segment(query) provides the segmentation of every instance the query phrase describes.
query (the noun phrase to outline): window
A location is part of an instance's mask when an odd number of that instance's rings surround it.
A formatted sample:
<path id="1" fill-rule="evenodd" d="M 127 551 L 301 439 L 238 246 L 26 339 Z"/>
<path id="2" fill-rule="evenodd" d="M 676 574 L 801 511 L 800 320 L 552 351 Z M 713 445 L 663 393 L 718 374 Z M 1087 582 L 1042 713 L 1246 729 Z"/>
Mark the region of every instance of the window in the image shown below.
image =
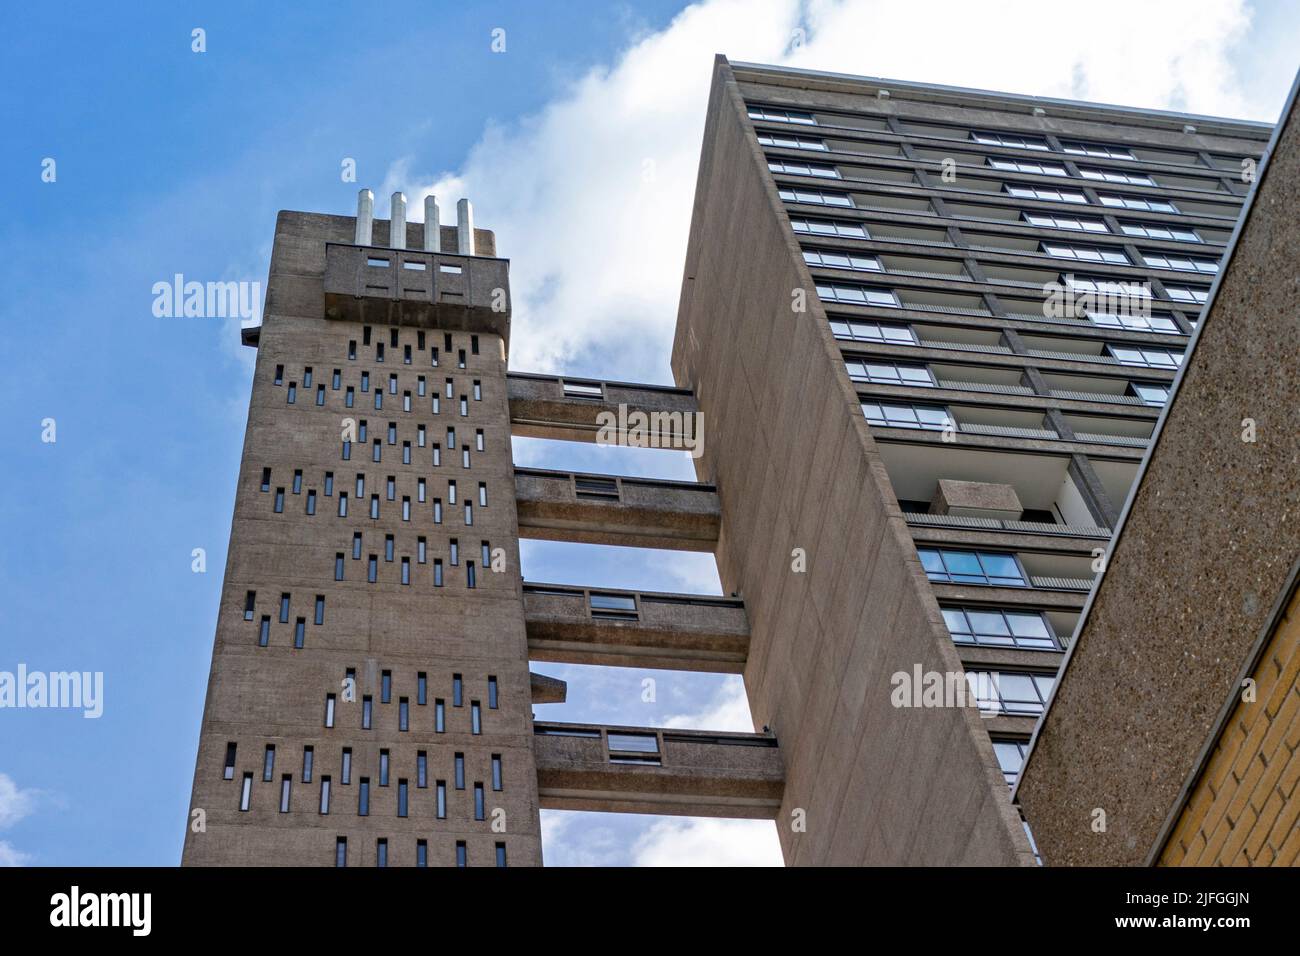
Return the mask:
<path id="1" fill-rule="evenodd" d="M 782 186 L 779 191 L 780 198 L 786 202 L 824 205 L 850 208 L 854 206 L 853 200 L 848 194 L 828 191 L 788 187 Z"/>
<path id="2" fill-rule="evenodd" d="M 504 842 L 495 842 L 495 852 L 496 866 L 499 868 L 507 868 L 507 863 L 506 846 Z"/>
<path id="3" fill-rule="evenodd" d="M 409 440 L 402 443 L 402 463 L 408 465 L 412 463 L 411 444 Z"/>
<path id="4" fill-rule="evenodd" d="M 397 816 L 403 818 L 408 816 L 408 781 L 405 779 L 399 779 L 398 783 L 397 800 Z"/>
<path id="5" fill-rule="evenodd" d="M 992 168 L 999 170 L 1030 174 L 1061 176 L 1068 175 L 1067 170 L 1061 165 L 1050 163 L 1040 163 L 992 157 L 988 157 L 988 165 Z"/>
<path id="6" fill-rule="evenodd" d="M 273 384 L 280 387 L 283 384 L 284 368 L 283 364 L 276 364 L 275 369 Z"/>
<path id="7" fill-rule="evenodd" d="M 445 701 L 442 699 L 435 699 L 435 733 L 445 733 Z"/>
<path id="8" fill-rule="evenodd" d="M 476 450 L 480 452 L 484 451 L 484 433 L 483 429 L 476 429 Z"/>
<path id="9" fill-rule="evenodd" d="M 304 368 L 303 385 L 305 388 L 310 387 L 312 383 L 313 369 L 310 365 Z"/>
<path id="10" fill-rule="evenodd" d="M 379 364 L 384 362 L 385 347 L 383 342 L 377 342 L 375 348 L 375 361 Z"/>
<path id="11" fill-rule="evenodd" d="M 460 707 L 463 705 L 463 680 L 461 674 L 453 674 L 453 706 Z"/>
<path id="12" fill-rule="evenodd" d="M 1045 228 L 1053 228 L 1096 233 L 1110 233 L 1104 221 L 1100 220 L 1036 213 L 1024 212 L 1023 216 L 1026 222 L 1032 225 Z"/>
<path id="13" fill-rule="evenodd" d="M 458 368 L 462 369 L 466 368 L 466 353 L 464 349 L 460 349 L 458 352 Z"/>
<path id="14" fill-rule="evenodd" d="M 487 484 L 484 482 L 478 482 L 478 500 L 480 507 L 488 507 L 487 492 Z M 485 566 L 490 562 L 484 561 Z"/>
<path id="15" fill-rule="evenodd" d="M 1041 201 L 1060 202 L 1079 204 L 1085 204 L 1089 201 L 1082 192 L 1066 189 L 1047 188 L 1041 187 L 1007 183 L 1004 187 L 1008 195 L 1015 197 Z"/>
<path id="16" fill-rule="evenodd" d="M 591 616 L 598 619 L 630 619 L 634 620 L 638 617 L 635 597 L 629 595 L 595 592 L 591 592 L 589 596 L 589 604 Z"/>
<path id="17" fill-rule="evenodd" d="M 482 389 L 480 380 L 474 380 L 472 390 L 473 401 L 482 401 Z"/>
<path id="18" fill-rule="evenodd" d="M 480 821 L 485 820 L 485 793 L 483 783 L 474 783 L 474 819 Z"/>
<path id="19" fill-rule="evenodd" d="M 275 514 L 283 513 L 285 490 L 283 487 L 277 487 L 276 489 L 273 508 Z"/>
<path id="20" fill-rule="evenodd" d="M 372 441 L 372 461 L 379 462 L 382 460 L 382 448 L 380 439 L 377 438 Z"/>
<path id="21" fill-rule="evenodd" d="M 332 472 L 326 472 L 324 480 L 324 492 L 325 496 L 333 496 L 334 481 L 334 477 Z"/>
<path id="22" fill-rule="evenodd" d="M 287 397 L 287 404 L 294 404 L 296 401 L 296 389 L 297 387 L 296 383 L 291 381 L 288 386 Z"/>
<path id="23" fill-rule="evenodd" d="M 479 339 L 479 335 L 471 335 L 471 353 L 475 355 L 480 354 Z"/>
<path id="24" fill-rule="evenodd" d="M 870 235 L 867 226 L 862 223 L 832 220 L 817 220 L 801 218 L 791 218 L 792 229 L 797 233 L 860 239 L 869 239 Z"/>
<path id="25" fill-rule="evenodd" d="M 303 746 L 302 783 L 309 783 L 312 781 L 314 757 L 314 751 L 312 746 Z"/>
<path id="26" fill-rule="evenodd" d="M 419 868 L 427 867 L 427 841 L 423 839 L 419 839 L 416 845 L 416 866 Z"/>
<path id="27" fill-rule="evenodd" d="M 419 751 L 417 754 L 417 788 L 423 789 L 427 787 L 427 751 Z"/>
<path id="28" fill-rule="evenodd" d="M 1209 290 L 1201 287 L 1188 287 L 1165 284 L 1164 288 L 1169 298 L 1176 301 L 1198 304 L 1205 304 L 1208 300 Z"/>
<path id="29" fill-rule="evenodd" d="M 840 283 L 824 283 L 818 282 L 816 286 L 817 293 L 823 301 L 872 306 L 897 307 L 901 304 L 893 290 Z"/>
<path id="30" fill-rule="evenodd" d="M 326 694 L 326 701 L 324 721 L 325 728 L 333 728 L 335 723 L 336 701 L 336 695 L 332 693 Z"/>
<path id="31" fill-rule="evenodd" d="M 341 783 L 348 786 L 351 782 L 352 750 L 349 746 L 342 749 L 341 766 Z"/>
<path id="32" fill-rule="evenodd" d="M 447 814 L 447 804 L 446 781 L 440 780 L 436 782 L 435 791 L 435 811 L 437 819 L 445 819 Z"/>
<path id="33" fill-rule="evenodd" d="M 498 709 L 498 681 L 497 677 L 493 675 L 489 675 L 488 680 L 488 702 L 489 709 Z"/>
<path id="34" fill-rule="evenodd" d="M 256 592 L 252 590 L 246 591 L 246 598 L 244 608 L 244 620 L 251 621 L 254 616 Z"/>
<path id="35" fill-rule="evenodd" d="M 353 560 L 359 560 L 361 556 L 362 544 L 362 536 L 361 532 L 355 532 L 353 537 L 352 556 Z"/>
<path id="36" fill-rule="evenodd" d="M 927 366 L 865 360 L 847 360 L 846 364 L 850 377 L 855 381 L 871 382 L 877 384 L 934 387 L 936 383 Z"/>
<path id="37" fill-rule="evenodd" d="M 1013 715 L 1038 715 L 1042 713 L 1055 680 L 1054 676 L 1039 674 L 987 671 L 967 671 L 966 678 L 981 710 L 992 711 Z"/>
<path id="38" fill-rule="evenodd" d="M 503 790 L 502 758 L 500 754 L 491 754 L 491 774 L 492 788 L 495 792 Z"/>
<path id="39" fill-rule="evenodd" d="M 399 700 L 399 731 L 404 732 L 409 731 L 409 698 L 402 696 Z"/>
<path id="40" fill-rule="evenodd" d="M 295 649 L 303 649 L 305 640 L 305 618 L 298 617 L 295 622 L 294 645 Z"/>
<path id="41" fill-rule="evenodd" d="M 1121 221 L 1119 224 L 1124 234 L 1136 237 L 1164 240 L 1200 243 L 1204 241 L 1195 230 L 1189 227 L 1184 227 Z"/>
<path id="42" fill-rule="evenodd" d="M 260 620 L 259 637 L 259 646 L 266 647 L 269 643 L 269 639 L 270 615 L 263 615 Z"/>
<path id="43" fill-rule="evenodd" d="M 1102 169 L 1079 167 L 1079 173 L 1083 178 L 1110 183 L 1143 186 L 1154 186 L 1157 184 L 1146 173 L 1132 172 L 1110 169 Z"/>
<path id="44" fill-rule="evenodd" d="M 443 563 L 441 559 L 435 559 L 433 563 L 434 577 L 434 587 L 443 587 Z"/>
<path id="45" fill-rule="evenodd" d="M 467 588 L 476 588 L 476 570 L 474 561 L 466 561 L 467 577 Z M 469 514 L 468 510 L 470 506 L 466 505 L 468 520 Z M 470 523 L 467 519 L 467 524 Z"/>
<path id="46" fill-rule="evenodd" d="M 372 725 L 373 711 L 373 698 L 369 695 L 363 696 L 362 718 L 361 729 L 371 729 Z"/>
<path id="47" fill-rule="evenodd" d="M 346 492 L 340 492 L 338 499 L 337 513 L 339 517 L 346 517 L 348 513 L 348 497 Z"/>
<path id="48" fill-rule="evenodd" d="M 829 323 L 836 338 L 860 341 L 866 341 L 890 344 L 901 344 L 916 345 L 918 341 L 910 326 L 899 324 L 832 319 Z"/>
<path id="49" fill-rule="evenodd" d="M 840 178 L 840 173 L 836 167 L 824 164 L 808 163 L 787 159 L 769 157 L 766 162 L 771 173 L 829 178 Z"/>
<path id="50" fill-rule="evenodd" d="M 1061 277 L 1065 285 L 1074 292 L 1089 293 L 1096 297 L 1108 297 L 1124 300 L 1133 299 L 1144 300 L 1152 297 L 1148 284 L 1136 281 L 1110 279 L 1084 275 L 1065 274 Z"/>
<path id="51" fill-rule="evenodd" d="M 227 745 L 224 765 L 223 770 L 223 779 L 230 780 L 234 778 L 237 747 L 236 742 L 228 742 Z"/>
<path id="52" fill-rule="evenodd" d="M 282 593 L 280 601 L 279 621 L 287 624 L 290 611 L 290 594 L 286 593 Z"/>
<path id="53" fill-rule="evenodd" d="M 405 556 L 401 558 L 400 571 L 400 581 L 401 585 L 410 585 L 410 558 Z"/>
<path id="54" fill-rule="evenodd" d="M 322 816 L 329 814 L 331 790 L 331 777 L 323 774 L 321 778 L 319 812 Z"/>
<path id="55" fill-rule="evenodd" d="M 272 471 L 270 468 L 263 467 L 262 472 L 260 490 L 267 493 L 270 489 L 270 483 Z"/>
<path id="56" fill-rule="evenodd" d="M 481 544 L 481 554 L 482 558 L 481 563 L 484 568 L 489 567 L 491 563 L 491 552 L 490 543 L 484 540 Z"/>
<path id="57" fill-rule="evenodd" d="M 283 774 L 281 781 L 281 786 L 279 808 L 279 813 L 286 813 L 290 812 L 292 780 L 292 775 L 288 774 Z"/>
<path id="58" fill-rule="evenodd" d="M 325 402 L 325 386 L 321 383 L 317 388 L 315 405 L 319 406 L 324 406 Z"/>
<path id="59" fill-rule="evenodd" d="M 1014 554 L 927 548 L 917 548 L 922 564 L 930 580 L 935 582 L 961 584 L 977 584 L 1008 587 L 1027 587 L 1028 583 Z"/>
<path id="60" fill-rule="evenodd" d="M 1131 264 L 1127 256 L 1120 248 L 1084 246 L 1078 246 L 1049 242 L 1042 242 L 1041 247 L 1042 251 L 1048 255 L 1060 258 L 1065 258 L 1088 262 L 1114 264 Z"/>
<path id="61" fill-rule="evenodd" d="M 456 841 L 456 864 L 458 868 L 463 868 L 467 867 L 467 850 L 465 841 Z"/>
<path id="62" fill-rule="evenodd" d="M 1176 271 L 1195 272 L 1205 274 L 1217 274 L 1219 270 L 1219 264 L 1217 260 L 1201 258 L 1196 258 L 1160 253 L 1142 251 L 1142 257 L 1148 266 Z"/>
<path id="63" fill-rule="evenodd" d="M 1167 200 L 1115 194 L 1105 194 L 1099 193 L 1098 198 L 1102 205 L 1115 208 L 1120 208 L 1139 211 L 1178 213 L 1179 211 L 1173 203 Z"/>
<path id="64" fill-rule="evenodd" d="M 382 868 L 387 867 L 388 861 L 388 842 L 386 838 L 378 838 L 376 842 L 376 866 Z"/>
<path id="65" fill-rule="evenodd" d="M 251 795 L 251 791 L 253 776 L 252 772 L 245 772 L 242 778 L 242 782 L 239 806 L 240 812 L 246 812 L 250 810 Z"/>
<path id="66" fill-rule="evenodd" d="M 1099 326 L 1171 334 L 1181 334 L 1181 330 L 1170 315 L 1159 313 L 1152 313 L 1145 316 L 1136 311 L 1132 314 L 1088 311 L 1087 315 L 1090 321 Z"/>
<path id="67" fill-rule="evenodd" d="M 1028 149 L 1040 151 L 1049 151 L 1050 147 L 1045 140 L 1035 137 L 994 132 L 972 131 L 970 135 L 972 140 L 983 145 L 989 145 Z"/>
<path id="68" fill-rule="evenodd" d="M 462 467 L 466 469 L 470 468 L 471 466 L 470 446 L 465 444 L 462 448 Z"/>
<path id="69" fill-rule="evenodd" d="M 807 112 L 760 106 L 748 106 L 747 111 L 750 119 L 806 125 L 816 125 L 816 120 L 812 114 Z"/>
<path id="70" fill-rule="evenodd" d="M 458 539 L 452 538 L 449 543 L 450 557 L 450 564 L 457 567 L 459 563 L 459 548 Z M 460 705 L 458 700 L 457 706 Z"/>
<path id="71" fill-rule="evenodd" d="M 1124 346 L 1108 344 L 1107 351 L 1122 364 L 1155 368 L 1176 369 L 1181 363 L 1184 353 L 1148 346 Z"/>
<path id="72" fill-rule="evenodd" d="M 456 753 L 454 757 L 454 781 L 455 789 L 462 790 L 465 788 L 464 763 L 464 757 L 463 753 Z"/>
<path id="73" fill-rule="evenodd" d="M 309 489 L 306 500 L 306 506 L 305 510 L 307 515 L 314 515 L 316 510 L 316 493 L 314 489 Z"/>
<path id="74" fill-rule="evenodd" d="M 1135 158 L 1131 151 L 1125 147 L 1076 141 L 1061 141 L 1062 148 L 1067 154 L 1125 160 L 1134 160 Z"/>
<path id="75" fill-rule="evenodd" d="M 471 732 L 475 735 L 480 735 L 482 731 L 481 705 L 479 701 L 475 700 L 471 702 Z"/>
<path id="76" fill-rule="evenodd" d="M 1027 742 L 1023 741 L 1000 740 L 994 739 L 992 743 L 998 762 L 1008 786 L 1014 786 L 1022 766 L 1027 748 Z"/>
<path id="77" fill-rule="evenodd" d="M 1130 383 L 1131 393 L 1142 400 L 1145 405 L 1160 407 L 1166 404 L 1170 393 L 1169 388 L 1163 385 L 1151 383 L 1135 383 Z"/>
<path id="78" fill-rule="evenodd" d="M 1047 618 L 1041 612 L 988 608 L 960 607 L 943 607 L 942 612 L 954 643 L 1010 647 L 1034 650 L 1060 650 Z"/>
<path id="79" fill-rule="evenodd" d="M 778 148 L 799 149 L 818 151 L 830 151 L 824 140 L 771 132 L 758 132 L 757 137 L 760 145 Z"/>
<path id="80" fill-rule="evenodd" d="M 432 444 L 432 463 L 434 467 L 439 467 L 441 463 L 441 446 L 437 443 Z"/>
<path id="81" fill-rule="evenodd" d="M 860 271 L 883 272 L 883 267 L 878 257 L 855 255 L 834 252 L 827 250 L 813 250 L 805 249 L 802 254 L 806 263 L 811 266 Z"/>
<path id="82" fill-rule="evenodd" d="M 412 364 L 412 347 L 408 344 L 404 346 L 403 357 L 403 363 L 407 365 Z M 424 264 L 419 264 L 422 269 Z"/>
<path id="83" fill-rule="evenodd" d="M 342 441 L 341 458 L 343 460 L 350 460 L 351 456 L 351 442 L 347 440 Z"/>
<path id="84" fill-rule="evenodd" d="M 361 777 L 359 781 L 358 802 L 358 816 L 369 816 L 370 786 L 370 782 L 368 777 Z"/>
<path id="85" fill-rule="evenodd" d="M 934 430 L 955 429 L 955 424 L 944 406 L 934 406 L 864 401 L 861 406 L 869 423 L 881 427 L 895 427 Z"/>

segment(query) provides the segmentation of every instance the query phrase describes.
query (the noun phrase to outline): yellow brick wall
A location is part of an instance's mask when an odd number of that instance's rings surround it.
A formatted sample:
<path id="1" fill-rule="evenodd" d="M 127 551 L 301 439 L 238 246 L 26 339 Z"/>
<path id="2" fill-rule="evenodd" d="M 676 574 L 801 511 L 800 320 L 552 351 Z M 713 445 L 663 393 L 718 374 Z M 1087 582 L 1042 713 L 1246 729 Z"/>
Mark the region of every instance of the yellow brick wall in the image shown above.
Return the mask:
<path id="1" fill-rule="evenodd" d="M 1239 700 L 1159 859 L 1160 866 L 1259 865 L 1287 866 L 1300 864 L 1300 821 L 1296 818 L 1300 808 L 1300 683 L 1300 591 L 1297 591 L 1255 670 L 1256 697 L 1252 704 Z"/>

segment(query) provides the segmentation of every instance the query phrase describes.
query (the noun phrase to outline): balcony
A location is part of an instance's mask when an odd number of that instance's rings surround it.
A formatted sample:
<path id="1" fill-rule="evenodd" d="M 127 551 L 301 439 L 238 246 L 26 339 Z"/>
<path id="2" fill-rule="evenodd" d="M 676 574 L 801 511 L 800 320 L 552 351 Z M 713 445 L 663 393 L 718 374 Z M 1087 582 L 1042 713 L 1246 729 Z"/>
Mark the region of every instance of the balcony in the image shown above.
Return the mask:
<path id="1" fill-rule="evenodd" d="M 443 330 L 495 334 L 508 341 L 510 314 L 508 260 L 498 258 L 431 253 L 414 250 L 373 247 L 327 242 L 324 280 L 326 318 L 383 325 L 404 325 Z"/>
<path id="2" fill-rule="evenodd" d="M 686 448 L 684 437 L 698 440 L 691 417 L 698 409 L 690 390 L 670 387 L 621 383 L 577 378 L 516 373 L 507 375 L 512 433 L 519 437 L 595 442 L 608 421 L 616 424 L 605 432 L 624 444 L 629 439 L 624 427 L 635 428 L 638 415 L 645 416 L 651 432 L 670 448 Z"/>
<path id="3" fill-rule="evenodd" d="M 534 753 L 537 769 L 540 808 L 551 809 L 761 819 L 775 819 L 784 793 L 784 770 L 776 739 L 767 734 L 746 734 L 541 722 L 534 724 Z"/>
<path id="4" fill-rule="evenodd" d="M 742 673 L 748 656 L 749 628 L 742 600 L 698 595 L 602 590 L 528 583 L 524 585 L 525 616 L 530 659 L 536 661 L 731 673 Z"/>
<path id="5" fill-rule="evenodd" d="M 515 472 L 520 537 L 581 543 L 710 552 L 716 547 L 721 518 L 720 504 L 715 486 L 696 483 L 518 468 Z"/>

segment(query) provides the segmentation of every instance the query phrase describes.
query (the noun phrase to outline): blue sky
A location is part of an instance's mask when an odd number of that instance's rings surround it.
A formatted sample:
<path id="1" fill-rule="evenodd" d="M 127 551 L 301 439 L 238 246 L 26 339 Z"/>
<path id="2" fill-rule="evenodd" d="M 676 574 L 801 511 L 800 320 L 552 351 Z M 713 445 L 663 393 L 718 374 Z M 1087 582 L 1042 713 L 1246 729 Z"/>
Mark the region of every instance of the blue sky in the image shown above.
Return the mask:
<path id="1" fill-rule="evenodd" d="M 270 4 L 32 5 L 0 40 L 0 166 L 7 197 L 0 220 L 0 314 L 6 333 L 3 428 L 10 492 L 2 498 L 0 669 L 104 671 L 105 713 L 96 721 L 69 710 L 0 710 L 0 863 L 174 865 L 179 859 L 252 370 L 252 352 L 238 345 L 238 320 L 154 318 L 151 285 L 171 277 L 265 281 L 275 214 L 281 208 L 350 213 L 358 184 L 374 187 L 381 218 L 391 189 L 438 192 L 445 211 L 465 193 L 511 263 L 516 297 L 514 368 L 670 382 L 667 364 L 712 53 L 819 68 L 1273 120 L 1295 71 L 1300 35 L 1293 6 L 1232 2 L 1114 7 L 1145 45 L 1135 57 L 1120 40 L 1073 27 L 1060 13 L 1029 4 L 998 27 L 957 4 L 932 16 L 924 38 L 896 4 L 711 0 L 682 14 L 682 3 L 584 4 L 577 14 L 539 3 L 328 4 L 291 12 Z M 547 814 L 547 862 L 773 861 L 772 825 Z M 746 715 L 735 678 L 659 673 L 657 703 L 641 703 L 642 672 L 537 666 L 569 680 L 570 704 L 538 710 L 546 718 L 741 727 Z M 711 558 L 533 543 L 524 550 L 524 575 L 535 580 L 717 592 Z M 517 461 L 690 478 L 684 455 L 516 442 Z M 1052 56 L 1009 65 L 998 43 L 1050 45 Z M 191 549 L 206 548 L 207 574 L 191 573 Z M 356 159 L 359 183 L 340 180 L 342 159 Z M 206 29 L 207 52 L 191 52 L 193 28 Z M 57 442 L 40 441 L 45 418 L 57 421 Z M 57 161 L 55 182 L 40 180 L 45 157 Z M 505 29 L 506 52 L 493 53 L 491 31 Z"/>

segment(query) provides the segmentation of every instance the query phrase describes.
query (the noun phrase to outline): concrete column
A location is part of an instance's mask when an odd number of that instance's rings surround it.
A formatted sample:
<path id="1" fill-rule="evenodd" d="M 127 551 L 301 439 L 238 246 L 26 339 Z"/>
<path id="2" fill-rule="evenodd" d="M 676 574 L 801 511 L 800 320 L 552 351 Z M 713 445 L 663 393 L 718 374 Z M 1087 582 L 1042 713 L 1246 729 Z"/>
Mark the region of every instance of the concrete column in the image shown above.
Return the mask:
<path id="1" fill-rule="evenodd" d="M 1106 491 L 1104 485 L 1086 456 L 1076 453 L 1071 456 L 1068 472 L 1085 503 L 1098 525 L 1112 529 L 1116 528 L 1119 518 L 1119 511 Z"/>
<path id="2" fill-rule="evenodd" d="M 392 194 L 391 201 L 389 247 L 395 249 L 406 249 L 406 199 L 403 193 L 399 191 Z"/>
<path id="3" fill-rule="evenodd" d="M 434 195 L 425 196 L 424 205 L 424 251 L 436 253 L 440 252 L 440 210 Z"/>
<path id="4" fill-rule="evenodd" d="M 357 210 L 354 243 L 358 245 L 367 246 L 372 244 L 374 200 L 372 191 L 366 187 L 358 192 Z"/>
<path id="5" fill-rule="evenodd" d="M 472 206 L 468 198 L 461 198 L 457 204 L 457 223 L 458 255 L 475 255 L 475 247 Z"/>

